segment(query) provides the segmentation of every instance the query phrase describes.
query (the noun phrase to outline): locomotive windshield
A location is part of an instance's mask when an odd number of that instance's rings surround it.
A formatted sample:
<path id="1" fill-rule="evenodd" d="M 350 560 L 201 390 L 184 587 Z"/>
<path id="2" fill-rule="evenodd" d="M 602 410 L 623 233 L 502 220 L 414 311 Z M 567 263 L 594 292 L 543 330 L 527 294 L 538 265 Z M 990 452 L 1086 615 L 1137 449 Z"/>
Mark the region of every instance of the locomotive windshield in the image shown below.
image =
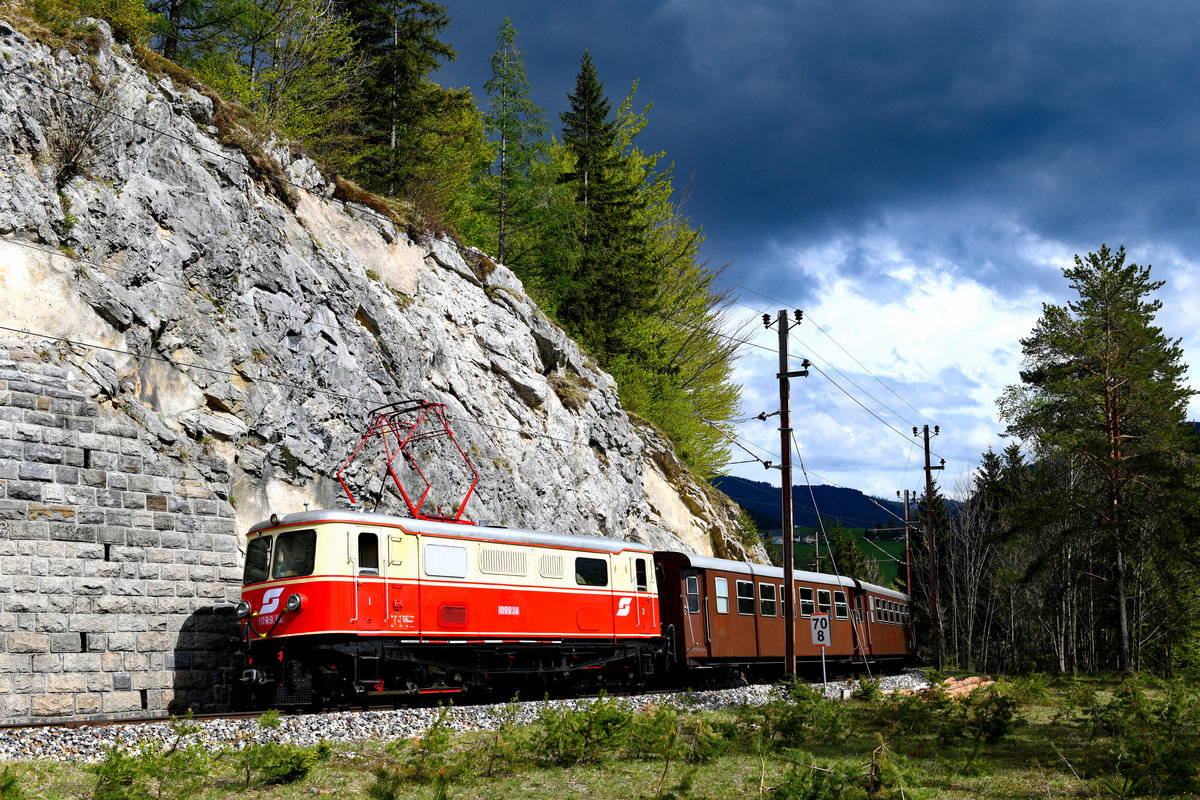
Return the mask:
<path id="1" fill-rule="evenodd" d="M 248 544 L 243 579 L 244 586 L 268 579 L 269 574 L 268 570 L 270 558 L 271 537 L 261 537 L 251 540 Z"/>
<path id="2" fill-rule="evenodd" d="M 311 575 L 314 570 L 316 551 L 316 531 L 310 529 L 280 533 L 277 537 L 261 536 L 248 542 L 243 584 L 247 585 L 270 579 L 286 578 Z"/>
<path id="3" fill-rule="evenodd" d="M 314 569 L 316 550 L 316 530 L 309 529 L 281 533 L 277 538 L 271 573 L 271 578 L 286 578 L 311 575 Z"/>

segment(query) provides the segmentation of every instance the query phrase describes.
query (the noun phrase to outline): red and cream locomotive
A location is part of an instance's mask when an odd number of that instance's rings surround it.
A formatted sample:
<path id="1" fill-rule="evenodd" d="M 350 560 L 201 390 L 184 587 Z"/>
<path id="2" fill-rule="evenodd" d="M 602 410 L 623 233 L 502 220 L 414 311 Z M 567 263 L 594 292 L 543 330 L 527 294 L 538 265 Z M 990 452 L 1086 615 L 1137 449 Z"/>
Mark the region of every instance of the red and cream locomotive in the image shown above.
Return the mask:
<path id="1" fill-rule="evenodd" d="M 248 532 L 241 617 L 247 664 L 242 676 L 257 704 L 284 707 L 385 703 L 411 696 L 482 688 L 538 694 L 557 685 L 635 687 L 656 683 L 687 685 L 737 673 L 781 671 L 783 650 L 782 569 L 660 551 L 633 542 L 491 527 L 420 514 L 422 496 L 412 503 L 394 471 L 395 459 L 431 419 L 453 442 L 440 405 L 424 403 L 376 411 L 368 434 L 384 437 L 387 469 L 414 515 L 412 519 L 347 509 L 274 515 Z M 830 612 L 834 644 L 829 658 L 876 663 L 905 660 L 913 651 L 906 596 L 880 587 L 824 574 L 797 572 L 793 584 L 799 632 L 804 615 Z M 797 661 L 821 656 L 797 635 Z M 414 412 L 419 422 L 404 427 L 396 419 Z"/>

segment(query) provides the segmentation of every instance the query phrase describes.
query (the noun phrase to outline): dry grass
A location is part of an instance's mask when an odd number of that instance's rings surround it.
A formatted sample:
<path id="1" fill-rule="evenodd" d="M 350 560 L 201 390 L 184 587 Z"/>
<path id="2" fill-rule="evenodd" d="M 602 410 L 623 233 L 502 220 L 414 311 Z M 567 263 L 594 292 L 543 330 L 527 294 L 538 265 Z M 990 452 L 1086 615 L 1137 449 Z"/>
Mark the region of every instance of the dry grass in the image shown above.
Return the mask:
<path id="1" fill-rule="evenodd" d="M 406 224 L 405 219 L 399 207 L 392 201 L 364 189 L 354 182 L 339 175 L 335 175 L 334 180 L 335 185 L 334 196 L 337 199 L 358 204 L 368 208 L 385 218 L 398 225 Z"/>

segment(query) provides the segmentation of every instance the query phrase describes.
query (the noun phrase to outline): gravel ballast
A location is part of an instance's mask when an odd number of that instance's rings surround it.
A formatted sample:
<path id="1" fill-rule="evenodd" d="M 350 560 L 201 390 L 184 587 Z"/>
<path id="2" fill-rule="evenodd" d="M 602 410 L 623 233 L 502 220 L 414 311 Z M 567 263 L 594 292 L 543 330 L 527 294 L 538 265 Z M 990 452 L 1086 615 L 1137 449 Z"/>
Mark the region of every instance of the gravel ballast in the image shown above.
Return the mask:
<path id="1" fill-rule="evenodd" d="M 427 708 L 282 716 L 278 728 L 265 729 L 254 719 L 192 721 L 198 732 L 188 738 L 212 750 L 271 741 L 310 747 L 321 742 L 385 741 L 420 736 L 437 717 L 438 709 Z M 176 736 L 170 722 L 77 728 L 51 727 L 22 728 L 0 731 L 0 762 L 43 759 L 77 762 L 95 762 L 103 759 L 106 750 L 114 745 L 129 748 L 168 743 Z M 637 710 L 653 706 L 667 706 L 690 711 L 707 711 L 765 704 L 778 695 L 778 687 L 771 685 L 753 685 L 729 689 L 671 694 L 618 696 L 619 701 Z M 449 707 L 448 722 L 455 731 L 491 730 L 502 721 L 507 704 Z M 587 705 L 588 699 L 517 702 L 516 721 L 523 724 L 531 723 L 546 704 L 559 707 Z M 928 687 L 923 673 L 911 671 L 879 678 L 882 692 Z M 824 691 L 829 698 L 842 698 L 857 687 L 857 681 L 830 681 Z"/>

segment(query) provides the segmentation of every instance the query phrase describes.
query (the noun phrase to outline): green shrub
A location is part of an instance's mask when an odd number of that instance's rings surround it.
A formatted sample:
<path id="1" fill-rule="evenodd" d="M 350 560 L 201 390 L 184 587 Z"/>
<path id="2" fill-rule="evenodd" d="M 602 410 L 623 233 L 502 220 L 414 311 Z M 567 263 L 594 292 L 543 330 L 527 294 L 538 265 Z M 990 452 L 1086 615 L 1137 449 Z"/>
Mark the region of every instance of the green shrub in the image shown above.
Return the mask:
<path id="1" fill-rule="evenodd" d="M 197 732 L 198 728 L 186 720 L 172 720 L 173 737 L 167 745 L 148 745 L 136 750 L 113 746 L 106 751 L 104 760 L 88 768 L 98 777 L 94 793 L 95 800 L 140 800 L 144 798 L 191 797 L 199 794 L 210 772 L 211 755 L 199 745 L 188 743 L 187 738 Z M 10 800 L 10 795 L 0 787 L 0 799 Z"/>
<path id="2" fill-rule="evenodd" d="M 262 785 L 283 785 L 296 783 L 306 778 L 317 762 L 318 756 L 314 749 L 301 747 L 283 743 L 270 742 L 252 747 L 254 755 L 255 770 Z"/>
<path id="3" fill-rule="evenodd" d="M 89 768 L 98 778 L 93 796 L 94 800 L 141 800 L 152 796 L 141 783 L 147 777 L 139 754 L 125 749 L 117 745 L 113 745 L 105 751 L 105 759 Z"/>
<path id="4" fill-rule="evenodd" d="M 880 688 L 880 683 L 878 679 L 865 678 L 859 681 L 857 686 L 852 695 L 853 698 L 860 701 L 869 703 L 881 700 L 884 696 Z"/>
<path id="5" fill-rule="evenodd" d="M 996 689 L 1020 705 L 1027 705 L 1045 702 L 1049 695 L 1048 687 L 1049 681 L 1047 676 L 1043 673 L 1033 673 L 1012 678 L 999 680 L 996 685 Z"/>
<path id="6" fill-rule="evenodd" d="M 1151 695 L 1142 679 L 1135 676 L 1126 678 L 1107 703 L 1099 706 L 1093 714 L 1097 733 L 1110 736 L 1109 756 L 1115 774 L 1106 784 L 1109 791 L 1126 793 L 1118 796 L 1147 793 L 1162 794 L 1185 794 L 1200 790 L 1200 776 L 1196 753 L 1200 751 L 1200 700 L 1192 690 L 1177 682 Z"/>
<path id="7" fill-rule="evenodd" d="M 495 728 L 484 738 L 479 754 L 483 765 L 482 769 L 485 777 L 490 778 L 501 772 L 510 774 L 526 761 L 531 750 L 530 741 L 531 736 L 528 727 L 517 723 L 519 708 L 516 697 L 512 702 L 491 712 L 496 721 Z"/>
<path id="8" fill-rule="evenodd" d="M 818 765 L 811 753 L 801 751 L 797 753 L 784 780 L 771 791 L 772 800 L 842 800 L 846 798 L 865 798 L 866 794 L 861 785 L 862 778 L 853 766 L 843 763 L 837 763 L 824 766 Z"/>
<path id="9" fill-rule="evenodd" d="M 536 723 L 537 729 L 536 757 L 540 764 L 556 766 L 569 766 L 580 763 L 595 763 L 608 753 L 618 751 L 627 744 L 632 726 L 632 713 L 620 703 L 603 695 L 579 708 L 555 708 L 547 705 L 540 711 Z"/>
<path id="10" fill-rule="evenodd" d="M 21 785 L 21 779 L 19 775 L 12 772 L 10 766 L 5 766 L 4 770 L 0 775 L 0 800 L 25 800 L 26 796 Z"/>
<path id="11" fill-rule="evenodd" d="M 753 744 L 752 750 L 798 748 L 811 741 L 840 742 L 847 736 L 849 717 L 844 703 L 827 700 L 821 691 L 798 681 L 793 681 L 785 687 L 786 695 L 761 706 L 743 708 L 738 711 L 735 725 L 738 731 L 735 735 L 739 741 Z"/>
<path id="12" fill-rule="evenodd" d="M 633 716 L 627 741 L 627 757 L 645 760 L 681 761 L 693 765 L 707 763 L 727 750 L 729 743 L 716 724 L 699 716 L 683 715 L 675 711 L 660 707 Z"/>
<path id="13" fill-rule="evenodd" d="M 454 763 L 451 748 L 451 730 L 449 726 L 449 706 L 439 706 L 437 717 L 420 736 L 388 744 L 388 751 L 400 761 L 398 772 L 402 778 L 417 782 L 427 782 L 441 776 L 452 775 L 466 767 Z"/>

